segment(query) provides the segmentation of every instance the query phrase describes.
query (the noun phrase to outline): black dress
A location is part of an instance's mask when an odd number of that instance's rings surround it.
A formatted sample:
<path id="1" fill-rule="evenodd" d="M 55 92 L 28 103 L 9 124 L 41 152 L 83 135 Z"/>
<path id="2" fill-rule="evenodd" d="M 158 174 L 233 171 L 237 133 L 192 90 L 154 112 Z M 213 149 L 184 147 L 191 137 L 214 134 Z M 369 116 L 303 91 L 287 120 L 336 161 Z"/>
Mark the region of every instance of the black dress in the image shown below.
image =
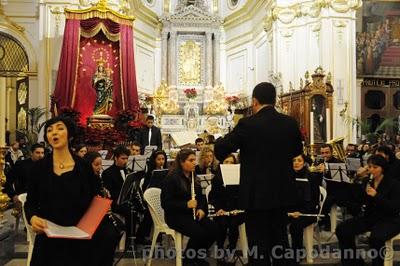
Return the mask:
<path id="1" fill-rule="evenodd" d="M 30 223 L 31 217 L 35 215 L 63 226 L 75 226 L 79 221 L 89 206 L 93 197 L 99 193 L 100 189 L 100 183 L 93 173 L 90 165 L 78 157 L 74 157 L 75 163 L 74 169 L 59 176 L 54 173 L 52 154 L 36 163 L 32 169 L 28 190 L 27 199 L 25 206 L 26 218 Z M 61 239 L 49 238 L 43 233 L 36 236 L 32 258 L 31 265 L 49 266 L 92 265 L 96 265 L 94 255 L 95 235 L 92 240 L 83 240 Z"/>
<path id="2" fill-rule="evenodd" d="M 202 259 L 207 253 L 203 253 L 214 243 L 216 237 L 217 229 L 216 225 L 206 217 L 203 218 L 199 221 L 193 219 L 193 211 L 187 207 L 187 203 L 191 198 L 191 181 L 182 174 L 176 173 L 172 173 L 167 176 L 162 186 L 161 199 L 161 203 L 165 213 L 166 222 L 169 227 L 177 231 L 190 238 L 187 244 L 185 254 L 192 258 L 196 254 L 198 259 Z M 204 195 L 202 194 L 200 185 L 196 181 L 195 186 L 195 191 L 197 203 L 197 209 L 203 210 L 207 216 L 207 203 Z"/>

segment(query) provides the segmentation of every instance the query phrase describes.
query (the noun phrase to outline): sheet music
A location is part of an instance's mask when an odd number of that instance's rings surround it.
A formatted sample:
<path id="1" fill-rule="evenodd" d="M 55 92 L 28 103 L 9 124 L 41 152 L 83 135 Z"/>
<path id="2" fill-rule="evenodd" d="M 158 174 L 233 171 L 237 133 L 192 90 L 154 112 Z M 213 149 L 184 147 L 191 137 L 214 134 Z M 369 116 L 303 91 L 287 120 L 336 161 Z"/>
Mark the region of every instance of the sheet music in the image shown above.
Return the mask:
<path id="1" fill-rule="evenodd" d="M 157 146 L 151 145 L 147 146 L 146 146 L 144 150 L 144 157 L 145 155 L 147 159 L 148 158 L 152 155 L 153 151 L 157 150 Z"/>
<path id="2" fill-rule="evenodd" d="M 105 160 L 108 153 L 108 150 L 99 150 L 98 152 L 101 156 L 103 160 Z"/>
<path id="3" fill-rule="evenodd" d="M 107 169 L 114 164 L 114 160 L 102 160 L 102 167 L 103 171 Z"/>
<path id="4" fill-rule="evenodd" d="M 44 230 L 47 236 L 53 238 L 70 238 L 83 239 L 87 239 L 90 237 L 89 234 L 83 231 L 77 227 L 75 226 L 61 226 L 52 222 L 48 220 L 47 221 L 47 228 Z"/>
<path id="5" fill-rule="evenodd" d="M 136 172 L 144 171 L 146 170 L 147 162 L 147 157 L 144 155 L 135 155 L 133 159 L 133 171 Z"/>
<path id="6" fill-rule="evenodd" d="M 240 164 L 220 164 L 220 166 L 222 174 L 223 181 L 225 186 L 228 185 L 239 185 L 240 181 Z"/>
<path id="7" fill-rule="evenodd" d="M 176 145 L 180 147 L 189 144 L 194 144 L 196 139 L 199 137 L 195 131 L 182 131 L 180 132 L 173 132 L 170 134 Z"/>
<path id="8" fill-rule="evenodd" d="M 202 188 L 203 189 L 204 189 L 209 185 L 211 185 L 211 180 L 213 179 L 214 175 L 215 174 L 204 174 L 200 175 L 197 175 L 198 178 L 200 182 L 200 184 Z"/>
<path id="9" fill-rule="evenodd" d="M 346 158 L 346 162 L 347 170 L 350 171 L 357 171 L 361 166 L 361 160 L 358 158 Z"/>

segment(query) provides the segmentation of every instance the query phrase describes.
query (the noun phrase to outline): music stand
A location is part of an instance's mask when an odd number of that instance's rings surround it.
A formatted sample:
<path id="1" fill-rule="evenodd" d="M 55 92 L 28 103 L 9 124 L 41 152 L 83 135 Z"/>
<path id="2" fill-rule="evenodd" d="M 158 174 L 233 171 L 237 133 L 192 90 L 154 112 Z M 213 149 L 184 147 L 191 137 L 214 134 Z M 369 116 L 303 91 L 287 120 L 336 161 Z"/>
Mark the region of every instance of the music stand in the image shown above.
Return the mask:
<path id="1" fill-rule="evenodd" d="M 148 158 L 152 155 L 153 151 L 157 150 L 157 146 L 153 145 L 148 145 L 150 146 L 145 146 L 144 153 L 144 157 L 145 155 L 147 159 Z"/>
<path id="2" fill-rule="evenodd" d="M 204 195 L 206 194 L 205 191 L 208 186 L 211 185 L 211 180 L 213 179 L 214 175 L 215 174 L 202 174 L 197 176 L 200 182 L 200 185 L 202 189 L 202 194 Z"/>
<path id="3" fill-rule="evenodd" d="M 135 198 L 134 193 L 139 185 L 140 180 L 143 176 L 141 172 L 137 173 L 133 173 L 127 174 L 116 203 L 119 205 L 123 205 L 125 204 L 129 206 L 130 223 L 130 227 L 131 235 L 129 236 L 130 246 L 132 250 L 133 256 L 136 262 L 134 245 L 135 233 L 134 217 L 135 213 L 133 201 Z M 122 256 L 116 261 L 115 265 L 121 260 Z M 124 252 L 127 252 L 126 248 Z"/>
<path id="4" fill-rule="evenodd" d="M 346 164 L 344 163 L 329 163 L 328 166 L 329 172 L 330 170 L 331 177 L 330 181 L 339 182 L 350 183 L 350 179 L 347 174 Z"/>
<path id="5" fill-rule="evenodd" d="M 147 157 L 144 155 L 135 155 L 134 157 L 133 155 L 131 166 L 133 168 L 131 168 L 133 172 L 141 172 L 146 170 L 147 162 Z M 129 163 L 129 158 L 128 160 L 128 165 Z"/>
<path id="6" fill-rule="evenodd" d="M 160 169 L 158 170 L 153 170 L 148 184 L 146 188 L 143 189 L 143 191 L 149 188 L 153 187 L 160 188 L 163 181 L 167 175 L 168 173 L 168 169 Z"/>

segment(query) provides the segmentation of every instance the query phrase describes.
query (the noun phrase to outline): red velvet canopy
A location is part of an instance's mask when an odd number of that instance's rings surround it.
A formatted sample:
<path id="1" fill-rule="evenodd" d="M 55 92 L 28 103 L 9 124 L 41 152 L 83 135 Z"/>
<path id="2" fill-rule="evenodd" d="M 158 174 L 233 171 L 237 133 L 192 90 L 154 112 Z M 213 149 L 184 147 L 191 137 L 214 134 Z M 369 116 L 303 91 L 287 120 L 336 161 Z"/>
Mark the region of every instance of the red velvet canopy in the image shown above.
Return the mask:
<path id="1" fill-rule="evenodd" d="M 106 113 L 113 116 L 120 110 L 139 110 L 139 106 L 135 71 L 133 33 L 133 18 L 123 16 L 105 7 L 94 7 L 87 10 L 71 11 L 66 10 L 66 23 L 58 73 L 55 89 L 52 98 L 54 112 L 63 107 L 70 107 L 81 113 L 81 123 L 85 126 L 87 117 L 93 114 L 97 95 L 93 80 L 100 62 L 109 73 L 112 84 L 112 108 Z"/>

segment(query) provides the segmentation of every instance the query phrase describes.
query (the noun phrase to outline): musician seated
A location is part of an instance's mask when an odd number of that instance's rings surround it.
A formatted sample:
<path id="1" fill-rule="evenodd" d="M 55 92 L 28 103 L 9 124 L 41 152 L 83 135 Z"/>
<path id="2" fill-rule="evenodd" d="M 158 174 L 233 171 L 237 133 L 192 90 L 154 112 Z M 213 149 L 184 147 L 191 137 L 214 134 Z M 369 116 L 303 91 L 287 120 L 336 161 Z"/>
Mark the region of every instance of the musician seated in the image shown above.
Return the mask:
<path id="1" fill-rule="evenodd" d="M 137 155 L 141 155 L 141 146 L 139 142 L 137 141 L 133 141 L 135 142 L 132 142 L 129 148 L 130 150 L 130 155 L 134 156 Z"/>
<path id="2" fill-rule="evenodd" d="M 316 217 L 300 216 L 303 214 L 317 214 L 319 210 L 319 196 L 320 194 L 319 189 L 318 176 L 314 173 L 310 172 L 306 164 L 307 159 L 305 155 L 303 154 L 293 158 L 293 176 L 296 180 L 297 196 L 296 206 L 293 206 L 288 214 L 289 218 L 289 229 L 291 236 L 291 246 L 293 250 L 293 254 L 301 254 L 300 250 L 303 250 L 303 232 L 304 228 L 317 221 Z M 300 258 L 295 258 L 296 263 L 300 263 Z"/>
<path id="3" fill-rule="evenodd" d="M 373 258 L 373 265 L 383 265 L 384 254 L 381 252 L 385 245 L 385 242 L 400 233 L 400 183 L 392 178 L 388 178 L 385 174 L 388 168 L 388 162 L 381 156 L 377 155 L 373 155 L 367 161 L 372 178 L 365 180 L 360 188 L 355 195 L 355 199 L 358 199 L 358 204 L 364 208 L 362 215 L 345 221 L 337 227 L 336 232 L 342 254 L 342 265 L 364 265 L 363 259 L 348 254 L 356 254 L 355 236 L 368 231 L 372 231 L 369 240 L 370 248 L 376 251 L 368 254 L 378 254 L 377 258 Z"/>
<path id="4" fill-rule="evenodd" d="M 214 151 L 209 147 L 205 147 L 201 150 L 200 154 L 199 165 L 196 166 L 195 171 L 196 175 L 212 174 L 216 174 L 218 167 L 218 162 L 216 158 L 215 159 Z"/>
<path id="5" fill-rule="evenodd" d="M 166 171 L 161 174 L 165 176 L 159 176 L 154 172 L 163 169 L 167 170 L 167 155 L 163 150 L 159 150 L 152 153 L 151 157 L 149 158 L 148 165 L 148 170 L 144 178 L 144 182 L 142 188 L 143 193 L 147 189 L 151 187 L 162 188 L 162 182 L 166 175 L 168 171 Z M 146 209 L 143 215 L 143 219 L 139 225 L 136 235 L 136 239 L 135 244 L 142 244 L 144 245 L 152 243 L 146 239 L 149 237 L 151 231 L 151 227 L 153 223 L 150 213 L 148 209 Z"/>
<path id="6" fill-rule="evenodd" d="M 217 245 L 218 249 L 223 250 L 225 249 L 224 245 L 227 235 L 229 240 L 228 245 L 229 255 L 234 253 L 239 235 L 238 226 L 244 222 L 244 215 L 240 214 L 229 216 L 223 215 L 230 211 L 238 210 L 238 194 L 239 185 L 230 185 L 224 186 L 222 175 L 220 170 L 218 170 L 217 174 L 212 180 L 212 188 L 209 195 L 209 203 L 215 207 L 217 217 L 214 220 L 218 226 Z M 231 154 L 224 159 L 223 164 L 236 164 L 237 162 L 235 155 Z M 230 258 L 226 258 L 228 261 Z"/>
<path id="7" fill-rule="evenodd" d="M 210 265 L 204 260 L 207 253 L 208 248 L 214 243 L 217 232 L 217 228 L 215 224 L 207 218 L 208 209 L 206 199 L 201 190 L 200 184 L 196 181 L 192 182 L 195 177 L 194 173 L 196 158 L 194 150 L 184 149 L 178 153 L 173 167 L 162 185 L 161 200 L 161 204 L 165 212 L 165 220 L 169 227 L 181 233 L 189 238 L 184 255 L 184 265 L 196 266 L 197 265 Z"/>
<path id="8" fill-rule="evenodd" d="M 390 177 L 400 181 L 400 160 L 397 159 L 393 151 L 390 147 L 386 146 L 380 146 L 376 149 L 375 154 L 380 155 L 388 162 L 388 168 L 386 174 L 387 177 Z"/>
<path id="9" fill-rule="evenodd" d="M 154 171 L 161 170 L 165 169 L 166 171 L 168 169 L 167 162 L 167 156 L 164 150 L 159 150 L 152 153 L 147 164 L 147 171 L 142 188 L 143 192 L 148 188 L 150 187 L 154 187 L 161 188 L 161 180 L 156 180 L 152 178 L 154 175 Z"/>
<path id="10" fill-rule="evenodd" d="M 320 222 L 321 226 L 325 227 L 326 231 L 330 229 L 330 222 L 329 213 L 331 209 L 334 205 L 344 206 L 346 197 L 348 196 L 345 189 L 344 189 L 342 184 L 333 181 L 329 181 L 329 179 L 332 179 L 331 174 L 329 170 L 325 168 L 325 164 L 336 163 L 342 163 L 344 162 L 338 159 L 333 156 L 333 148 L 330 144 L 325 144 L 320 147 L 320 152 L 323 158 L 324 162 L 318 166 L 319 169 L 323 174 L 324 179 L 326 183 L 327 197 L 325 201 L 324 206 L 322 212 L 324 215 Z"/>

